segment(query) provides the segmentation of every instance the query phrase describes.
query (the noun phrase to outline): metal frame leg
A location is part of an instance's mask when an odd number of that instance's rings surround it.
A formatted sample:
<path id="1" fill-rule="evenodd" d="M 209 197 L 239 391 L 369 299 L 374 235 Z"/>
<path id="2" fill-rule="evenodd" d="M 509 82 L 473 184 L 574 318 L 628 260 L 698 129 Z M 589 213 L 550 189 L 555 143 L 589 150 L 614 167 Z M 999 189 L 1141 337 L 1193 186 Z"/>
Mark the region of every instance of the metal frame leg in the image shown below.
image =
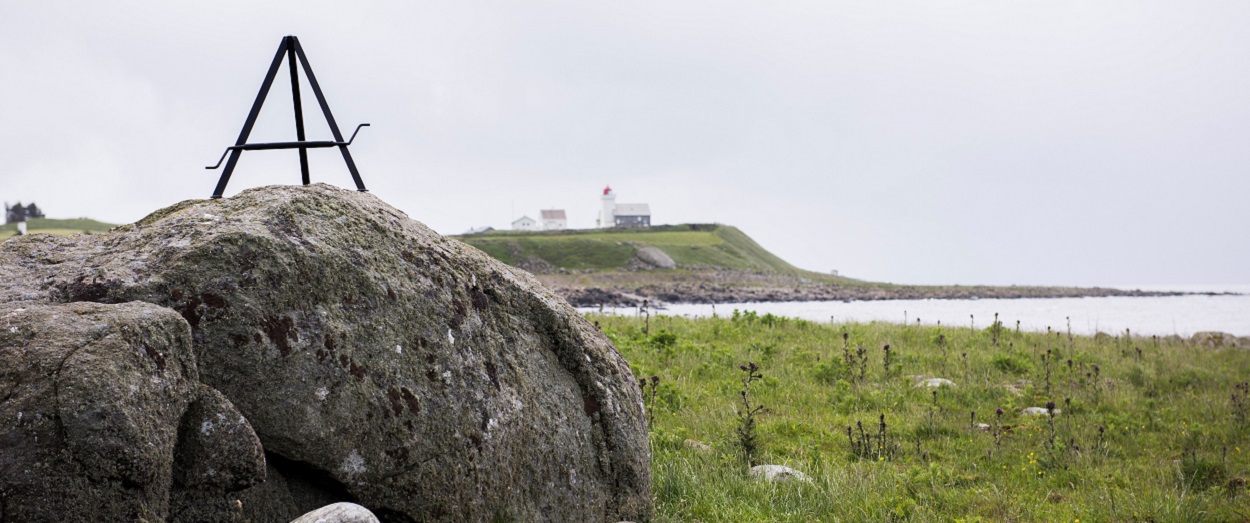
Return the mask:
<path id="1" fill-rule="evenodd" d="M 331 112 L 302 47 L 297 39 L 293 39 L 292 43 L 295 51 L 298 55 L 306 76 L 330 128 L 334 139 L 338 142 L 343 142 L 343 137 Z M 350 153 L 345 145 L 340 145 L 339 149 L 359 192 L 367 192 Z"/>
<path id="2" fill-rule="evenodd" d="M 270 89 L 284 55 L 290 46 L 290 40 L 295 37 L 285 37 L 280 45 L 268 71 L 235 145 L 240 146 L 244 145 L 254 126 L 265 99 Z M 212 196 L 213 199 L 221 198 L 235 166 L 242 151 L 236 148 L 231 153 L 226 165 Z"/>

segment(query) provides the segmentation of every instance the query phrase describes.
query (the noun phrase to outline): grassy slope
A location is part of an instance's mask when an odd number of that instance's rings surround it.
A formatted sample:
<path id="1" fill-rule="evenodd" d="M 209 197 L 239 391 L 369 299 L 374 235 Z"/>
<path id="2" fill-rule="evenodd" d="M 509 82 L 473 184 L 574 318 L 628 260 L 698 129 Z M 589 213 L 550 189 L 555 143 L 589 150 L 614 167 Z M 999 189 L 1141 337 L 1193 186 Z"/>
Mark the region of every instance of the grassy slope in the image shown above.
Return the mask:
<path id="1" fill-rule="evenodd" d="M 642 378 L 656 374 L 662 383 L 652 400 L 652 474 L 658 521 L 1243 521 L 1250 517 L 1250 494 L 1238 479 L 1250 475 L 1250 431 L 1243 394 L 1240 408 L 1231 398 L 1235 384 L 1250 378 L 1250 351 L 1196 348 L 1174 340 L 1068 337 L 1003 331 L 996 348 L 989 330 L 868 324 L 827 325 L 768 317 L 703 319 L 652 317 L 649 336 L 643 334 L 644 320 L 634 317 L 592 316 Z M 760 363 L 765 378 L 752 387 L 752 396 L 769 409 L 758 424 L 763 463 L 787 464 L 813 476 L 813 484 L 767 485 L 747 479 L 735 432 L 742 373 L 737 366 L 748 361 Z M 884 413 L 894 457 L 853 456 L 845 429 L 860 422 L 872 433 Z M 851 349 L 866 347 L 865 379 L 856 381 L 844 362 L 842 332 L 847 332 Z M 937 393 L 912 387 L 911 374 L 947 377 L 958 383 Z M 1056 401 L 1063 412 L 1054 418 L 1055 444 L 1050 446 L 1052 425 L 1047 417 L 1024 417 L 1020 409 Z M 1000 438 L 970 427 L 973 410 L 978 422 L 995 423 L 995 408 L 1006 411 L 998 423 L 1012 429 Z M 682 443 L 689 438 L 709 444 L 714 451 L 703 455 Z M 884 343 L 890 343 L 895 362 L 887 375 L 882 362 Z M 1053 349 L 1049 393 L 1041 355 Z M 937 343 L 940 334 L 949 342 L 944 353 Z M 1025 380 L 1018 394 L 1005 388 Z"/>
<path id="2" fill-rule="evenodd" d="M 607 229 L 528 233 L 505 231 L 456 237 L 508 264 L 516 265 L 531 257 L 543 260 L 557 268 L 578 271 L 591 270 L 609 272 L 625 271 L 627 263 L 634 258 L 635 246 L 647 245 L 660 249 L 673 259 L 681 271 L 723 268 L 754 272 L 787 274 L 825 281 L 847 282 L 853 280 L 800 270 L 769 252 L 735 227 L 716 224 L 687 224 L 653 227 L 646 229 Z"/>
<path id="3" fill-rule="evenodd" d="M 27 232 L 43 234 L 68 235 L 76 234 L 85 232 L 96 233 L 106 232 L 116 225 L 85 218 L 69 219 L 56 219 L 43 218 L 39 219 L 32 219 L 27 222 Z M 17 228 L 17 223 L 0 224 L 0 240 L 15 236 Z"/>

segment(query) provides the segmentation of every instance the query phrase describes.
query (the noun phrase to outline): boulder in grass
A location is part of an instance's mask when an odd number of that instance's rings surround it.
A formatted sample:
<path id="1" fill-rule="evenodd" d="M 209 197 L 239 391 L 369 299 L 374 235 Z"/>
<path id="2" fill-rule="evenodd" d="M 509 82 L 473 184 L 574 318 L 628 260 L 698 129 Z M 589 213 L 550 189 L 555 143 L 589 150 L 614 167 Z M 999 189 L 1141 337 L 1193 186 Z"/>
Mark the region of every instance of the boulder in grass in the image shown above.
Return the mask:
<path id="1" fill-rule="evenodd" d="M 812 483 L 810 477 L 800 471 L 786 466 L 771 464 L 753 466 L 749 471 L 749 475 L 753 478 L 770 482 L 782 482 L 797 481 L 805 483 Z"/>
<path id="2" fill-rule="evenodd" d="M 710 446 L 705 443 L 692 439 L 686 439 L 683 443 L 684 446 L 700 454 L 710 454 L 714 451 Z"/>
<path id="3" fill-rule="evenodd" d="M 1044 416 L 1048 415 L 1048 410 L 1043 407 L 1028 407 L 1021 410 L 1020 414 L 1026 416 Z M 1061 414 L 1061 410 L 1056 408 L 1053 411 L 1055 415 Z"/>
<path id="4" fill-rule="evenodd" d="M 926 387 L 930 388 L 947 387 L 955 387 L 956 385 L 953 381 L 942 378 L 928 378 L 926 379 L 921 379 L 916 382 L 916 387 Z"/>

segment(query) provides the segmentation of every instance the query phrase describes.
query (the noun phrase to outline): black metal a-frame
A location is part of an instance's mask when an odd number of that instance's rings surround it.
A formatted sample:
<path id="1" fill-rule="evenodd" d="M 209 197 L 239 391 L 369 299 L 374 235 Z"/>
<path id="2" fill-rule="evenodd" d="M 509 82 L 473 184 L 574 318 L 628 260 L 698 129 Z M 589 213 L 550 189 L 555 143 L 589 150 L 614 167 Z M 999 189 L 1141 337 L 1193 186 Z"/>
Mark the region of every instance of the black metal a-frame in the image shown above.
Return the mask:
<path id="1" fill-rule="evenodd" d="M 229 155 L 225 168 L 212 195 L 214 199 L 221 198 L 242 151 L 249 150 L 299 149 L 303 185 L 310 184 L 307 149 L 338 147 L 359 192 L 367 192 L 347 146 L 351 144 L 361 128 L 370 125 L 364 122 L 357 127 L 350 140 L 344 140 L 303 50 L 296 36 L 285 36 L 282 40 L 234 147 L 228 147 L 216 164 L 205 169 L 215 169 L 221 166 L 222 161 Z M 285 54 L 290 71 L 297 138 L 296 142 L 246 143 Z M 297 57 L 330 128 L 335 141 L 306 141 L 296 61 Z"/>

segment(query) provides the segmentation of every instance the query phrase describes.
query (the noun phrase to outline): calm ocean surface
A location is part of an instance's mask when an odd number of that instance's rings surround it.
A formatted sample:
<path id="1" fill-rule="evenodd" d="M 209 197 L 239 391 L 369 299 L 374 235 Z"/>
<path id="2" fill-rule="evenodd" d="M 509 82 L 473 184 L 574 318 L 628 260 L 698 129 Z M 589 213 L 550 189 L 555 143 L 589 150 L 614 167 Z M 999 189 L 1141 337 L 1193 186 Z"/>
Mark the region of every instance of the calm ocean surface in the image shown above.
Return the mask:
<path id="1" fill-rule="evenodd" d="M 1136 335 L 1172 335 L 1189 336 L 1198 331 L 1222 331 L 1241 336 L 1250 336 L 1250 285 L 1139 285 L 1116 287 L 1125 289 L 1166 290 L 1188 292 L 1233 292 L 1241 295 L 1209 296 L 1072 298 L 1038 299 L 922 300 L 861 301 L 848 302 L 776 302 L 708 305 L 688 304 L 671 305 L 654 313 L 669 315 L 699 317 L 712 315 L 727 316 L 735 309 L 827 322 L 859 322 L 882 321 L 932 324 L 985 327 L 991 323 L 996 312 L 1005 327 L 1014 329 L 1018 320 L 1022 330 L 1044 331 L 1049 327 L 1065 333 L 1070 318 L 1072 332 L 1079 334 L 1102 332 L 1117 334 L 1129 329 Z M 637 308 L 604 310 L 618 314 L 637 314 Z M 584 313 L 598 310 L 587 308 Z"/>

